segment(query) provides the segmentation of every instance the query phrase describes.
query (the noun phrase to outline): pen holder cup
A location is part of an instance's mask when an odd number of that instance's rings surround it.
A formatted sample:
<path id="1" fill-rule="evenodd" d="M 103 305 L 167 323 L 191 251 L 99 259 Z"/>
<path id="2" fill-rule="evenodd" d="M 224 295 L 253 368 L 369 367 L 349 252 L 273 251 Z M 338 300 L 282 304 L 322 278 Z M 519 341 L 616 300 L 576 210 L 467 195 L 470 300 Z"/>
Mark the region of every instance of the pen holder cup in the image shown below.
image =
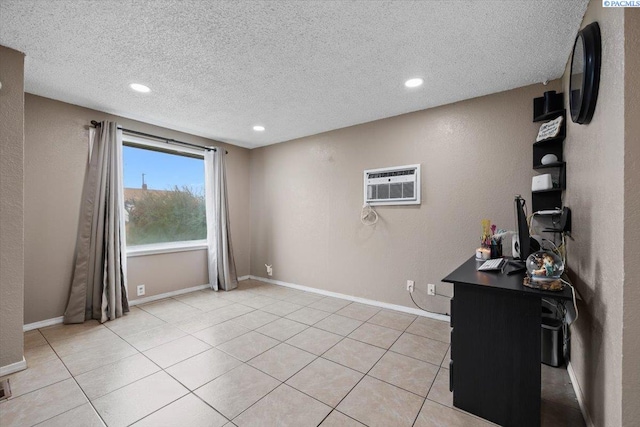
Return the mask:
<path id="1" fill-rule="evenodd" d="M 499 258 L 502 257 L 502 243 L 500 242 L 501 243 L 491 244 L 489 247 L 491 255 L 490 254 L 491 259 Z"/>

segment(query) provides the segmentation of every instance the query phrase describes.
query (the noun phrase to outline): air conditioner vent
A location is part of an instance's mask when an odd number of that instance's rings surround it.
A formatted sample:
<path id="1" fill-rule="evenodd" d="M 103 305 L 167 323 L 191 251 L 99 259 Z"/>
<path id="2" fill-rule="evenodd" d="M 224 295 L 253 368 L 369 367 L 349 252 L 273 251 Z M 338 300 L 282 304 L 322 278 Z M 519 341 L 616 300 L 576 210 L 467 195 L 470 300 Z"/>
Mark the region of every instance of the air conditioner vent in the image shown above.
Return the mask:
<path id="1" fill-rule="evenodd" d="M 364 170 L 364 203 L 372 205 L 393 205 L 420 204 L 420 165 L 403 166 L 368 170 Z"/>

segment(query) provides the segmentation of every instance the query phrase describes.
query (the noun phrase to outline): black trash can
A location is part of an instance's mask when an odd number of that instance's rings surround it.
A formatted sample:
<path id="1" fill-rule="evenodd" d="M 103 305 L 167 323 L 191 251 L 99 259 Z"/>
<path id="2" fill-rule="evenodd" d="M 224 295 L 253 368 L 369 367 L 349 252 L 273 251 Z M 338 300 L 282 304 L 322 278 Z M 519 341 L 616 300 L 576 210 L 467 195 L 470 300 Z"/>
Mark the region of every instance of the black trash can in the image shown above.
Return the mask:
<path id="1" fill-rule="evenodd" d="M 558 319 L 543 316 L 541 326 L 541 357 L 542 363 L 550 366 L 557 367 L 564 364 L 563 349 L 563 338 L 562 321 Z"/>

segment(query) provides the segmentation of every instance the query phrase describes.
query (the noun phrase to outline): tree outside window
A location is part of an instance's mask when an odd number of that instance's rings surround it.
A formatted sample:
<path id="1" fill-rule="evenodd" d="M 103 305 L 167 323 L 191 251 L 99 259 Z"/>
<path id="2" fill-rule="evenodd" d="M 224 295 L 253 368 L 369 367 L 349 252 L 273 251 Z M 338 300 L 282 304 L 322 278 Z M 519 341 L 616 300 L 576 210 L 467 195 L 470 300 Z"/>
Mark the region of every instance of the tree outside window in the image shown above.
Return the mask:
<path id="1" fill-rule="evenodd" d="M 124 192 L 127 246 L 147 245 L 157 243 L 182 242 L 206 239 L 206 224 L 204 182 L 204 162 L 202 158 L 164 152 L 125 144 L 123 148 L 124 170 Z"/>

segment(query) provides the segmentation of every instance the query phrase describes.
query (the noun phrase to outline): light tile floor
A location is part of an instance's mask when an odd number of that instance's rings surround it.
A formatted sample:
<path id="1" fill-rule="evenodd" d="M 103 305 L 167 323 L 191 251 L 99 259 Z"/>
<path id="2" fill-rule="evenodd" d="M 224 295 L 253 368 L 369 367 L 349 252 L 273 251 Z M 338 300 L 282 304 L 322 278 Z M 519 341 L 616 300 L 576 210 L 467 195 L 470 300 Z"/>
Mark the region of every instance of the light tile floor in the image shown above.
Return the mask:
<path id="1" fill-rule="evenodd" d="M 10 376 L 13 398 L 0 403 L 0 426 L 28 426 L 236 426 L 372 426 L 488 426 L 492 424 L 452 407 L 452 394 L 448 391 L 449 325 L 444 322 L 249 280 L 230 292 L 199 291 L 134 307 L 125 317 L 102 325 L 94 321 L 79 325 L 59 325 L 25 333 L 25 354 L 29 369 Z M 544 426 L 584 426 L 566 370 L 543 367 L 543 403 L 542 418 Z"/>

